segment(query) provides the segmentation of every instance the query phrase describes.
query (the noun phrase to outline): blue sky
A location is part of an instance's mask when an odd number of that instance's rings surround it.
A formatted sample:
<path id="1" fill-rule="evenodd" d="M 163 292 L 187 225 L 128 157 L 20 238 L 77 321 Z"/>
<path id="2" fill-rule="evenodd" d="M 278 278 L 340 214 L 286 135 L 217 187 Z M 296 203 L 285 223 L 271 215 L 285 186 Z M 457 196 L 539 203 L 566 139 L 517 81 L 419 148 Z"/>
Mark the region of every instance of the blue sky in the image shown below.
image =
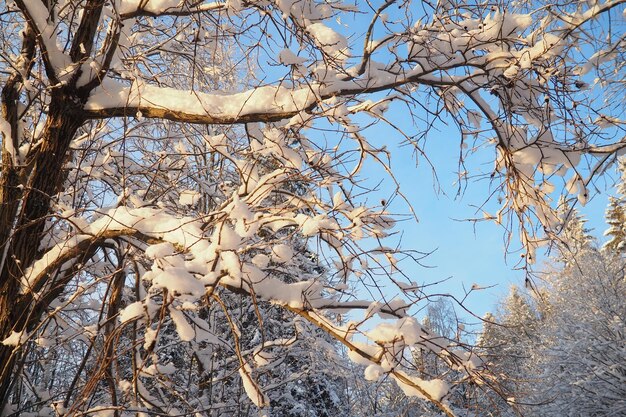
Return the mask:
<path id="1" fill-rule="evenodd" d="M 526 271 L 516 269 L 520 263 L 519 241 L 516 235 L 512 235 L 507 254 L 505 229 L 491 221 L 472 222 L 467 219 L 483 218 L 483 213 L 475 208 L 487 200 L 491 191 L 487 180 L 493 169 L 495 147 L 484 145 L 467 161 L 469 174 L 485 174 L 482 180 L 469 180 L 462 196 L 457 196 L 458 165 L 460 134 L 452 124 L 446 125 L 440 122 L 429 133 L 423 149 L 436 169 L 438 183 L 434 182 L 431 166 L 421 157 L 416 162 L 414 150 L 411 146 L 398 146 L 404 139 L 396 130 L 381 123 L 363 132 L 372 145 L 379 147 L 386 146 L 392 155 L 392 167 L 402 191 L 415 211 L 419 223 L 407 216 L 406 221 L 398 223 L 396 230 L 402 234 L 401 245 L 403 249 L 434 252 L 422 261 L 427 267 L 404 263 L 404 271 L 411 280 L 421 284 L 447 280 L 429 291 L 440 293 L 450 293 L 459 298 L 475 284 L 486 289 L 473 292 L 464 305 L 478 316 L 494 310 L 498 301 L 503 298 L 512 284 L 523 285 Z M 604 229 L 604 212 L 608 195 L 614 193 L 608 180 L 603 195 L 592 196 L 586 207 L 577 207 L 589 221 L 588 225 L 601 240 Z M 381 169 L 368 164 L 362 175 L 365 185 L 374 187 L 384 180 L 378 191 L 365 198 L 378 200 L 387 199 L 396 187 Z M 332 27 L 349 37 L 357 48 L 363 40 L 361 28 L 366 28 L 369 22 L 367 15 L 356 14 L 352 16 L 342 16 L 342 20 Z M 386 115 L 402 130 L 415 133 L 426 126 L 419 122 L 414 127 L 406 106 L 393 105 Z M 409 214 L 409 206 L 397 197 L 389 207 L 392 214 Z M 485 208 L 492 215 L 500 207 L 493 196 Z M 339 140 L 330 133 L 316 133 L 325 137 L 331 144 Z M 535 269 L 541 270 L 545 255 L 537 262 Z M 394 7 L 387 11 L 393 16 L 397 12 Z M 417 7 L 413 12 L 419 15 L 424 11 Z M 374 31 L 374 39 L 380 35 L 380 28 Z M 369 98 L 381 98 L 382 93 Z M 495 98 L 485 97 L 489 101 Z"/>
<path id="2" fill-rule="evenodd" d="M 429 291 L 435 293 L 450 293 L 461 299 L 474 283 L 486 289 L 472 292 L 464 305 L 476 315 L 483 316 L 486 312 L 495 310 L 497 304 L 508 292 L 511 284 L 524 285 L 525 271 L 517 269 L 520 259 L 519 242 L 514 234 L 506 254 L 506 230 L 492 221 L 468 221 L 468 219 L 482 219 L 483 215 L 476 207 L 482 205 L 489 196 L 490 190 L 488 180 L 469 180 L 462 196 L 457 196 L 458 184 L 458 163 L 460 135 L 454 126 L 443 126 L 440 122 L 429 135 L 424 147 L 427 156 L 436 170 L 438 182 L 434 180 L 431 165 L 420 157 L 416 160 L 413 148 L 407 145 L 399 146 L 403 138 L 381 125 L 368 129 L 365 133 L 375 146 L 385 146 L 391 153 L 393 171 L 404 195 L 412 206 L 420 222 L 407 216 L 406 220 L 398 223 L 396 230 L 402 234 L 401 245 L 403 249 L 412 249 L 424 252 L 435 251 L 423 260 L 424 267 L 410 263 L 403 264 L 404 272 L 414 281 L 421 284 L 446 280 Z M 608 195 L 615 193 L 608 183 L 609 188 L 591 199 L 585 207 L 577 207 L 588 220 L 588 225 L 600 240 L 605 229 L 604 214 Z M 467 167 L 471 174 L 492 173 L 495 148 L 490 146 L 479 149 L 467 162 Z M 371 184 L 376 184 L 386 176 L 380 169 L 368 165 L 368 170 L 363 173 Z M 389 211 L 396 214 L 408 214 L 409 210 L 406 202 L 397 197 L 389 207 Z M 396 186 L 386 178 L 374 198 L 387 198 Z M 499 207 L 493 196 L 484 209 L 494 214 Z M 547 258 L 544 254 L 534 267 L 539 270 Z M 459 311 L 463 318 L 470 319 L 470 315 Z M 410 126 L 397 126 L 411 131 Z"/>

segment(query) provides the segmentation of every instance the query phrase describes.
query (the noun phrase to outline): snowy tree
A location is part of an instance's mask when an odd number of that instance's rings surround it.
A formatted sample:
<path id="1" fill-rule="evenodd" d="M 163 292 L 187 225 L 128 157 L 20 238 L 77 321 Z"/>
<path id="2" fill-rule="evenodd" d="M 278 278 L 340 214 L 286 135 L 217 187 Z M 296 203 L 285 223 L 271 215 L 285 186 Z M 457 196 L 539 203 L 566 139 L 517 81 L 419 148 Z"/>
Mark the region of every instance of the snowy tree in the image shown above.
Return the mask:
<path id="1" fill-rule="evenodd" d="M 567 203 L 566 199 L 560 198 L 559 213 L 562 224 L 556 248 L 558 253 L 557 260 L 566 264 L 577 258 L 576 255 L 585 250 L 590 248 L 594 244 L 594 239 L 590 231 L 586 226 L 587 220 L 580 214 L 576 208 Z"/>
<path id="2" fill-rule="evenodd" d="M 529 371 L 542 384 L 530 384 L 531 390 L 528 401 L 542 406 L 528 408 L 529 412 L 539 416 L 575 416 L 584 415 L 607 416 L 620 415 L 626 412 L 624 381 L 626 374 L 626 339 L 625 306 L 626 282 L 624 278 L 624 262 L 622 258 L 604 251 L 588 250 L 579 255 L 576 265 L 554 274 L 549 280 L 551 286 L 547 300 L 551 307 L 551 313 L 538 333 L 541 341 L 535 350 Z"/>
<path id="3" fill-rule="evenodd" d="M 605 236 L 609 236 L 610 240 L 605 243 L 604 247 L 608 250 L 613 252 L 618 251 L 624 251 L 624 243 L 626 240 L 626 233 L 624 229 L 624 225 L 626 221 L 626 212 L 624 211 L 623 198 L 609 197 L 609 203 L 607 207 L 605 216 L 608 227 L 609 226 L 605 232 Z"/>
<path id="4" fill-rule="evenodd" d="M 494 220 L 518 225 L 527 262 L 534 261 L 534 250 L 557 230 L 559 221 L 551 200 L 555 186 L 585 203 L 590 182 L 624 149 L 622 111 L 624 47 L 623 0 L 568 2 L 550 7 L 523 1 L 490 5 L 469 2 L 386 2 L 378 4 L 305 1 L 100 0 L 19 0 L 3 2 L 0 63 L 2 156 L 0 197 L 0 405 L 5 415 L 156 414 L 228 413 L 271 408 L 271 373 L 294 373 L 270 360 L 290 345 L 289 330 L 299 341 L 331 337 L 348 347 L 350 359 L 366 365 L 369 378 L 391 378 L 408 395 L 423 398 L 448 416 L 454 414 L 445 399 L 451 388 L 440 374 L 425 379 L 400 369 L 412 349 L 429 348 L 449 367 L 477 378 L 464 349 L 438 344 L 409 312 L 410 306 L 426 302 L 423 292 L 399 274 L 398 260 L 403 254 L 388 241 L 395 219 L 362 188 L 366 165 L 377 163 L 392 176 L 388 150 L 368 139 L 365 127 L 371 123 L 385 124 L 419 152 L 433 123 L 447 115 L 457 123 L 461 138 L 461 165 L 476 150 L 490 149 L 495 167 L 484 175 L 492 180 L 490 194 L 503 203 Z M 363 299 L 352 289 L 357 282 L 368 288 L 396 287 L 398 298 Z M 263 314 L 288 322 L 289 332 L 264 335 Z M 346 309 L 362 312 L 362 320 L 347 323 L 334 318 Z M 416 130 L 399 130 L 397 120 L 413 120 Z M 368 327 L 372 317 L 395 317 Z M 251 316 L 259 323 L 259 335 L 249 328 Z M 324 270 L 300 268 L 320 262 Z M 216 396 L 215 383 L 224 395 Z"/>
<path id="5" fill-rule="evenodd" d="M 493 393 L 485 392 L 479 403 L 484 414 L 496 416 L 517 414 L 515 404 L 521 397 L 523 403 L 524 394 L 528 381 L 533 379 L 533 374 L 528 371 L 528 364 L 534 359 L 533 354 L 540 344 L 539 337 L 539 328 L 541 324 L 541 317 L 532 298 L 517 286 L 512 286 L 508 295 L 500 307 L 496 315 L 489 314 L 484 317 L 484 325 L 478 344 L 481 354 L 491 375 L 485 379 L 493 383 L 498 380 L 502 381 Z"/>
<path id="6" fill-rule="evenodd" d="M 626 248 L 626 213 L 624 207 L 626 195 L 626 184 L 625 180 L 626 172 L 626 162 L 622 159 L 619 164 L 620 179 L 617 188 L 618 197 L 609 197 L 609 203 L 607 207 L 605 217 L 608 228 L 603 235 L 609 236 L 609 240 L 602 246 L 607 250 L 614 252 L 619 251 L 623 252 Z"/>
<path id="7" fill-rule="evenodd" d="M 542 279 L 537 286 L 525 292 L 515 288 L 503 304 L 502 311 L 496 316 L 488 317 L 479 343 L 490 370 L 498 373 L 503 383 L 499 386 L 507 390 L 510 400 L 516 407 L 503 415 L 513 415 L 517 410 L 528 416 L 610 416 L 623 414 L 626 410 L 625 394 L 623 381 L 626 374 L 625 326 L 624 319 L 626 313 L 624 299 L 626 292 L 624 276 L 624 261 L 620 251 L 612 252 L 605 247 L 602 251 L 588 241 L 576 246 L 580 249 L 573 254 L 570 250 L 575 242 L 562 249 L 562 256 L 570 259 L 564 263 L 554 258 L 555 266 L 547 266 Z M 506 406 L 495 408 L 506 412 Z"/>
<path id="8" fill-rule="evenodd" d="M 510 382 L 515 380 L 517 375 L 506 375 L 502 377 L 501 369 L 508 366 L 506 356 L 500 354 L 499 349 L 510 342 L 506 335 L 507 329 L 500 324 L 497 317 L 493 314 L 489 312 L 482 317 L 482 329 L 475 344 L 479 355 L 483 361 L 483 367 L 487 370 L 484 374 L 485 386 L 490 387 L 496 386 L 496 382 L 501 379 L 505 381 L 504 383 L 497 382 L 498 389 L 483 389 L 475 396 L 473 405 L 477 415 L 494 416 L 508 416 L 512 410 L 509 401 L 511 397 L 510 386 Z"/>

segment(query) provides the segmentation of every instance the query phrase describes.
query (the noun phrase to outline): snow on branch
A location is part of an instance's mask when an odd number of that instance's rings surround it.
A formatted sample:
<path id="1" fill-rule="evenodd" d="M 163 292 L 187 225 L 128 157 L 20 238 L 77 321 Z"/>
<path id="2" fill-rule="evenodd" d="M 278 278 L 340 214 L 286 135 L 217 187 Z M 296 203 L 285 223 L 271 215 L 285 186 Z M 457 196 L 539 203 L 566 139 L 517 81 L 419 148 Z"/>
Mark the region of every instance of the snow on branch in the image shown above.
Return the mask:
<path id="1" fill-rule="evenodd" d="M 363 359 L 378 367 L 377 375 L 391 373 L 408 395 L 417 395 L 434 403 L 451 416 L 451 412 L 441 401 L 447 391 L 443 381 L 426 381 L 409 376 L 395 369 L 405 350 L 413 346 L 420 346 L 438 353 L 448 348 L 445 341 L 424 330 L 413 317 L 407 316 L 406 305 L 391 302 L 384 304 L 361 301 L 342 301 L 326 295 L 324 284 L 313 280 L 286 283 L 263 270 L 259 260 L 245 260 L 245 252 L 237 249 L 246 247 L 241 237 L 227 224 L 219 224 L 210 236 L 203 232 L 203 222 L 199 219 L 179 217 L 160 209 L 121 207 L 102 211 L 87 227 L 84 221 L 72 220 L 76 224 L 83 224 L 81 233 L 67 238 L 53 247 L 24 274 L 24 293 L 40 290 L 47 274 L 57 271 L 62 273 L 85 248 L 112 239 L 142 242 L 147 258 L 154 260 L 151 269 L 143 274 L 142 281 L 148 283 L 148 294 L 165 290 L 171 299 L 186 306 L 183 311 L 170 306 L 169 314 L 182 341 L 201 341 L 195 322 L 190 323 L 183 312 L 202 300 L 205 295 L 214 293 L 216 286 L 281 306 L 305 318 L 343 343 Z M 366 318 L 376 314 L 383 316 L 391 314 L 400 318 L 377 325 L 373 330 L 361 332 L 351 324 L 340 326 L 325 317 L 325 312 L 367 308 Z M 150 320 L 155 311 L 149 298 L 129 305 L 120 312 L 120 321 L 124 324 L 136 321 Z M 244 385 L 253 402 L 260 406 L 268 402 L 252 378 L 250 365 L 243 361 L 239 372 L 244 380 Z M 357 331 L 375 344 L 369 345 L 351 341 Z M 287 262 L 287 257 L 277 262 Z M 450 358 L 456 358 L 452 352 Z"/>
<path id="2" fill-rule="evenodd" d="M 31 27 L 35 30 L 39 44 L 43 51 L 42 56 L 47 74 L 55 83 L 58 83 L 63 75 L 73 70 L 72 61 L 68 54 L 64 53 L 60 47 L 55 25 L 49 18 L 49 11 L 45 4 L 40 0 L 27 1 L 17 0 L 16 4 L 23 12 Z"/>
<path id="3" fill-rule="evenodd" d="M 256 121 L 270 122 L 288 118 L 311 107 L 319 98 L 314 89 L 307 88 L 295 89 L 267 86 L 255 88 L 242 93 L 228 94 L 211 94 L 192 91 L 185 91 L 171 88 L 151 86 L 144 83 L 134 83 L 129 87 L 113 82 L 107 82 L 94 90 L 85 106 L 88 116 L 95 118 L 102 118 L 119 116 L 160 118 L 189 123 L 218 124 L 244 123 Z"/>
<path id="4" fill-rule="evenodd" d="M 136 0 L 122 0 L 116 10 L 123 20 L 146 16 L 156 17 L 159 16 L 184 16 L 192 14 L 197 14 L 214 11 L 224 10 L 227 6 L 225 2 L 206 2 L 202 0 L 190 2 L 178 0 L 152 0 L 148 1 Z"/>

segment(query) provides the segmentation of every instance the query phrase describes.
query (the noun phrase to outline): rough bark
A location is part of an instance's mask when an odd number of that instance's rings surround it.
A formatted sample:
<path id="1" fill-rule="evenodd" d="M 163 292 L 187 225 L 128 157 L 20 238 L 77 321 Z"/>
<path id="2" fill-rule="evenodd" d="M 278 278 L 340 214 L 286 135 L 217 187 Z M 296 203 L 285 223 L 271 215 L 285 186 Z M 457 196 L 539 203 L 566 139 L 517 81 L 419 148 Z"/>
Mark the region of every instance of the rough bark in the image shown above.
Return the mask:
<path id="1" fill-rule="evenodd" d="M 20 291 L 20 279 L 25 268 L 40 256 L 39 245 L 42 240 L 47 216 L 50 214 L 52 199 L 61 189 L 64 180 L 63 166 L 68 156 L 69 145 L 84 120 L 82 116 L 82 104 L 79 98 L 65 92 L 58 92 L 52 96 L 50 110 L 42 135 L 43 140 L 32 161 L 32 170 L 25 187 L 17 187 L 10 181 L 16 181 L 12 174 L 2 178 L 3 192 L 0 208 L 0 219 L 14 218 L 14 225 L 12 234 L 4 238 L 2 244 L 6 252 L 5 260 L 0 273 L 0 340 L 4 340 L 13 331 L 20 332 L 28 329 L 35 321 L 32 316 L 31 306 L 24 305 Z M 0 408 L 4 406 L 9 398 L 12 372 L 17 358 L 12 346 L 0 345 Z M 18 192 L 22 193 L 20 202 L 14 200 Z"/>

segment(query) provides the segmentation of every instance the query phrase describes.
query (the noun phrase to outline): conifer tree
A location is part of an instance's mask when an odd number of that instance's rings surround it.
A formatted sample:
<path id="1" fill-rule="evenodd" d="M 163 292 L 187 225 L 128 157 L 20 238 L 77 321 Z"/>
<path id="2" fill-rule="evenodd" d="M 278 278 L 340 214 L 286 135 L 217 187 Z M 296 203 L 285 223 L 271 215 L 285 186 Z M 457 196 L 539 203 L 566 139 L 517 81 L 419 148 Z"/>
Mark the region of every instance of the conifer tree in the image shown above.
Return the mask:
<path id="1" fill-rule="evenodd" d="M 509 403 L 519 404 L 519 411 L 525 416 L 550 417 L 614 416 L 626 414 L 626 393 L 623 382 L 626 375 L 626 327 L 624 259 L 611 251 L 598 249 L 586 233 L 580 234 L 584 220 L 573 213 L 574 224 L 569 223 L 563 235 L 569 239 L 569 245 L 560 249 L 559 258 L 554 259 L 558 267 L 546 271 L 540 286 L 532 292 L 514 287 L 496 317 L 488 316 L 479 343 L 494 377 L 501 380 L 510 397 Z M 516 410 L 500 404 L 498 408 L 504 413 L 484 415 L 515 415 Z"/>
<path id="2" fill-rule="evenodd" d="M 608 207 L 607 206 L 605 217 L 608 228 L 603 234 L 610 239 L 604 244 L 603 248 L 612 252 L 624 252 L 626 249 L 626 213 L 624 207 L 626 196 L 626 161 L 622 159 L 619 163 L 620 181 L 617 186 L 617 197 L 610 197 Z"/>
<path id="3" fill-rule="evenodd" d="M 626 234 L 625 226 L 626 216 L 624 210 L 622 198 L 610 197 L 605 216 L 608 227 L 604 234 L 610 238 L 604 245 L 603 248 L 613 252 L 621 252 L 625 250 Z"/>
<path id="4" fill-rule="evenodd" d="M 539 341 L 525 371 L 541 383 L 527 386 L 532 389 L 528 402 L 542 405 L 528 408 L 528 415 L 545 416 L 616 416 L 626 413 L 626 393 L 624 381 L 626 374 L 626 321 L 626 306 L 624 299 L 626 288 L 623 259 L 608 252 L 591 248 L 578 255 L 574 266 L 555 272 L 548 277 L 549 289 L 548 298 L 551 308 L 549 317 L 542 324 L 537 336 Z"/>
<path id="5" fill-rule="evenodd" d="M 557 256 L 557 260 L 567 265 L 574 256 L 592 245 L 594 241 L 591 230 L 586 227 L 587 220 L 581 215 L 577 209 L 569 204 L 565 199 L 561 198 L 559 205 L 559 214 L 562 224 L 562 226 L 557 247 L 559 255 Z"/>
<path id="6" fill-rule="evenodd" d="M 483 328 L 477 342 L 479 350 L 491 375 L 485 381 L 486 385 L 493 385 L 494 389 L 488 391 L 483 389 L 476 401 L 479 412 L 475 415 L 499 417 L 518 416 L 524 411 L 522 404 L 528 401 L 530 387 L 540 382 L 535 371 L 531 372 L 531 364 L 536 360 L 535 356 L 542 342 L 539 338 L 545 312 L 539 305 L 536 299 L 523 288 L 512 286 L 507 297 L 503 300 L 496 314 L 488 313 L 483 317 Z"/>

